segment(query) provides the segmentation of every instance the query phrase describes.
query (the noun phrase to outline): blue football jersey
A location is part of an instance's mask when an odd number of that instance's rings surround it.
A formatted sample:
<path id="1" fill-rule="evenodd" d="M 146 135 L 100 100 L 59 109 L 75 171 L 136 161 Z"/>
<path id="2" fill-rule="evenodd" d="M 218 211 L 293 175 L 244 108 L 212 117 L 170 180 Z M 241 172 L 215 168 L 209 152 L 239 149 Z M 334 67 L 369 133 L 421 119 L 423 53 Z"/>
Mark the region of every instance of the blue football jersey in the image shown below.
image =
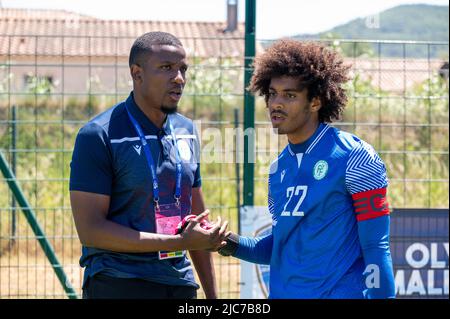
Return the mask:
<path id="1" fill-rule="evenodd" d="M 363 298 L 368 287 L 363 274 L 367 265 L 373 263 L 383 268 L 382 274 L 387 280 L 381 280 L 382 284 L 389 290 L 388 297 L 392 297 L 393 278 L 388 239 L 389 210 L 383 201 L 383 196 L 378 194 L 378 190 L 386 190 L 388 183 L 385 165 L 371 146 L 354 135 L 337 129 L 327 124 L 321 123 L 315 133 L 306 142 L 299 144 L 288 144 L 271 166 L 268 180 L 269 186 L 268 204 L 273 220 L 271 245 L 272 249 L 270 256 L 270 287 L 269 298 Z M 374 197 L 366 198 L 362 194 L 356 202 L 354 195 L 375 190 Z M 368 224 L 375 219 L 384 226 L 379 226 Z M 382 227 L 381 232 L 372 232 L 378 227 Z M 376 248 L 364 243 L 376 243 Z"/>

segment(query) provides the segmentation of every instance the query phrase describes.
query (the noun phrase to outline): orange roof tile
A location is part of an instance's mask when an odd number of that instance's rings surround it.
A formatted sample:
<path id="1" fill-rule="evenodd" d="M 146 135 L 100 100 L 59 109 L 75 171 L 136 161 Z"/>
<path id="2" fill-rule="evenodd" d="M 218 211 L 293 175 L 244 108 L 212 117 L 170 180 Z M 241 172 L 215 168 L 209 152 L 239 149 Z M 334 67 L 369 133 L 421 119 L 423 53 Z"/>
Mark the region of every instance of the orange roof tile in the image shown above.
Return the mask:
<path id="1" fill-rule="evenodd" d="M 240 23 L 237 30 L 231 33 L 226 33 L 222 31 L 226 26 L 226 22 L 159 21 L 104 20 L 59 10 L 34 10 L 12 9 L 0 9 L 0 55 L 79 56 L 128 56 L 130 48 L 135 38 L 146 32 L 159 30 L 169 32 L 177 36 L 183 43 L 189 54 L 202 57 L 221 56 L 244 56 L 244 24 Z"/>

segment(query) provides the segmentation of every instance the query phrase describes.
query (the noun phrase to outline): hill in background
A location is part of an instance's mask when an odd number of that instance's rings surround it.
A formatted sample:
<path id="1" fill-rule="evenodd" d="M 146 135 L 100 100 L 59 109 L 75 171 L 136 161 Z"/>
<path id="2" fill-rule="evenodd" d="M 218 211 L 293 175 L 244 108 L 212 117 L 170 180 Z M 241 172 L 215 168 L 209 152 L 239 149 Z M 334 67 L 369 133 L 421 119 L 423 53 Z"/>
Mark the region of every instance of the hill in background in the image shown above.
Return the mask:
<path id="1" fill-rule="evenodd" d="M 420 41 L 434 42 L 438 41 L 449 42 L 449 6 L 440 6 L 419 4 L 417 5 L 402 5 L 384 11 L 373 17 L 366 17 L 356 19 L 327 31 L 316 34 L 300 34 L 292 38 L 300 39 L 350 39 L 383 40 Z M 396 44 L 384 44 L 379 47 L 373 44 L 372 49 L 376 55 L 379 50 L 382 56 L 402 57 L 404 53 L 402 45 Z M 406 57 L 422 57 L 424 58 L 428 56 L 428 45 L 406 45 Z M 430 45 L 430 57 L 448 58 L 448 45 Z"/>

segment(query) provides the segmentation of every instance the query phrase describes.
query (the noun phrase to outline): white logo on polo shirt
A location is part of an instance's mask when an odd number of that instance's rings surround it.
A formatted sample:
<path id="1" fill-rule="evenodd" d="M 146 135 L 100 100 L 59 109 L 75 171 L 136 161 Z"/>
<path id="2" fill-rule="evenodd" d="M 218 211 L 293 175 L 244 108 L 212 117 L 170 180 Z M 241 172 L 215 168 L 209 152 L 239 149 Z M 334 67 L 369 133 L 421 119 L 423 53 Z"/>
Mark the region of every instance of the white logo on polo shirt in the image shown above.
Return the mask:
<path id="1" fill-rule="evenodd" d="M 141 153 L 141 145 L 133 145 L 134 150 L 136 151 L 139 156 Z"/>
<path id="2" fill-rule="evenodd" d="M 191 152 L 190 148 L 188 144 L 185 140 L 178 140 L 177 143 L 178 150 L 180 155 L 181 159 L 185 161 L 189 161 L 191 158 Z"/>
<path id="3" fill-rule="evenodd" d="M 282 184 L 286 171 L 286 170 L 283 170 L 281 174 L 281 178 L 280 181 Z"/>

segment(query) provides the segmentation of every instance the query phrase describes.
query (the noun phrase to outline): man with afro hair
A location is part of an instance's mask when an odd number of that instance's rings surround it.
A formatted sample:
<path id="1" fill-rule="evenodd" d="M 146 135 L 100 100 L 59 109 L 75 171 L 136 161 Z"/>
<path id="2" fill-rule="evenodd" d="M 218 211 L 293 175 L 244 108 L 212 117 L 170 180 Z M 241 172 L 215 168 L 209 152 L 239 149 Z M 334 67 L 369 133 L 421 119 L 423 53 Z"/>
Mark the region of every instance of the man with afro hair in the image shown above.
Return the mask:
<path id="1" fill-rule="evenodd" d="M 319 43 L 288 40 L 280 40 L 255 59 L 255 69 L 250 86 L 250 90 L 264 97 L 274 131 L 278 134 L 287 134 L 288 144 L 271 165 L 268 180 L 269 193 L 268 200 L 269 211 L 272 215 L 272 231 L 269 235 L 253 238 L 231 234 L 227 239 L 227 245 L 218 250 L 220 254 L 234 257 L 254 263 L 270 265 L 270 279 L 269 298 L 342 298 L 349 299 L 372 298 L 395 298 L 395 292 L 393 271 L 389 245 L 389 209 L 386 197 L 388 182 L 385 165 L 372 146 L 352 134 L 341 131 L 328 124 L 339 119 L 347 102 L 346 92 L 343 86 L 349 79 L 348 74 L 349 68 L 335 51 Z"/>

